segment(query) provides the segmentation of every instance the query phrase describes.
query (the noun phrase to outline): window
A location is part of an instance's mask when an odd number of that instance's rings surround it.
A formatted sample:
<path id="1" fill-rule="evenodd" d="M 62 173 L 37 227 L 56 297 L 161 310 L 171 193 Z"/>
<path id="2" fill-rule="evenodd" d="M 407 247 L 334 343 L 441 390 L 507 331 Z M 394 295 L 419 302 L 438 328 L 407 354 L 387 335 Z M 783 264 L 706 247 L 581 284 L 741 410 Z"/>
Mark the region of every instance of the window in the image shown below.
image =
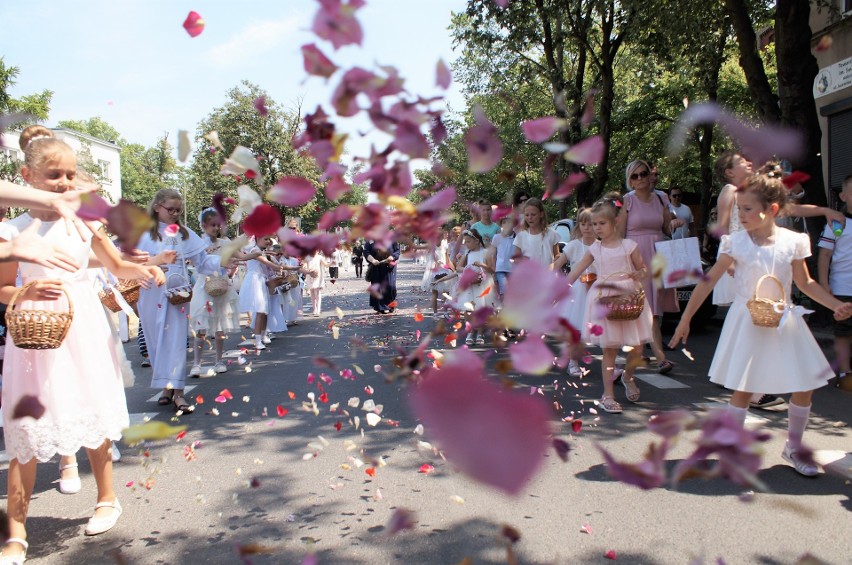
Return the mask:
<path id="1" fill-rule="evenodd" d="M 851 11 L 852 11 L 852 0 L 839 0 L 840 10 L 841 14 L 845 14 Z"/>
<path id="2" fill-rule="evenodd" d="M 98 160 L 98 165 L 101 171 L 100 175 L 103 182 L 109 184 L 111 183 L 110 166 L 110 162 L 103 160 Z"/>

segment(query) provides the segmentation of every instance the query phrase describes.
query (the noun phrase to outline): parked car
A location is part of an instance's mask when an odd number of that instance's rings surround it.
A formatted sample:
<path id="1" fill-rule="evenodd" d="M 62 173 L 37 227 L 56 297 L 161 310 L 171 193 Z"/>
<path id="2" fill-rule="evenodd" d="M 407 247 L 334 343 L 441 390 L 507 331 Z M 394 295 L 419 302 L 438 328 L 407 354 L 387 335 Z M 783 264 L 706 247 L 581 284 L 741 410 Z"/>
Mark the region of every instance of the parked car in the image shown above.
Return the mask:
<path id="1" fill-rule="evenodd" d="M 549 225 L 549 229 L 556 231 L 559 235 L 559 242 L 563 244 L 572 240 L 572 233 L 574 226 L 574 220 L 570 219 L 561 219 Z"/>

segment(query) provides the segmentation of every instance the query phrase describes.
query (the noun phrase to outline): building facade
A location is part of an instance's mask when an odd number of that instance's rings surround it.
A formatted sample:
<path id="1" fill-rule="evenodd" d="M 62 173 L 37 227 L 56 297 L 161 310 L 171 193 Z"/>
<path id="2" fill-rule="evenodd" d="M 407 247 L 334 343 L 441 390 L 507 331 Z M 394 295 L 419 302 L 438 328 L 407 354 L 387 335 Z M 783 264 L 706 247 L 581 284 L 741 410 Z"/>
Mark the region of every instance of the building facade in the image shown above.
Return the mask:
<path id="1" fill-rule="evenodd" d="M 67 143 L 75 152 L 78 156 L 78 168 L 85 161 L 91 164 L 91 169 L 98 182 L 102 185 L 104 194 L 111 202 L 115 203 L 122 197 L 120 162 L 120 149 L 118 145 L 110 141 L 106 141 L 72 130 L 64 128 L 51 128 L 55 137 Z M 3 146 L 0 150 L 12 159 L 22 163 L 24 158 L 23 153 L 19 148 L 19 132 L 7 131 L 3 133 Z"/>
<path id="2" fill-rule="evenodd" d="M 833 10 L 819 9 L 812 3 L 810 21 L 813 51 L 820 69 L 814 83 L 813 91 L 822 130 L 822 152 L 823 170 L 829 201 L 835 205 L 843 179 L 852 173 L 852 0 L 834 0 Z"/>

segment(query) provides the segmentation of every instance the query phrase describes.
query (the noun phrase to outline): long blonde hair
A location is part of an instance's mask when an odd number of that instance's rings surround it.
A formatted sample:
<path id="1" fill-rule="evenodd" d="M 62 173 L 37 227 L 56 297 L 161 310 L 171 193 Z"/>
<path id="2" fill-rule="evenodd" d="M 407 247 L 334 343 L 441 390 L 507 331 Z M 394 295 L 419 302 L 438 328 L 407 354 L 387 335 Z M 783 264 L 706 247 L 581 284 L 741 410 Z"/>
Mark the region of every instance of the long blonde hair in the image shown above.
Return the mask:
<path id="1" fill-rule="evenodd" d="M 546 233 L 549 229 L 547 217 L 542 201 L 537 198 L 529 198 L 523 203 L 522 214 L 524 209 L 531 206 L 537 208 L 541 215 L 541 225 L 542 233 Z M 530 229 L 524 217 L 522 225 L 526 230 Z"/>
<path id="2" fill-rule="evenodd" d="M 181 195 L 176 189 L 166 188 L 160 190 L 156 193 L 149 206 L 148 211 L 153 220 L 153 226 L 149 233 L 153 241 L 160 241 L 159 224 L 159 216 L 155 209 L 156 207 L 161 205 L 168 200 L 175 199 L 183 201 Z M 179 232 L 183 241 L 189 238 L 189 231 L 178 221 L 174 222 L 179 226 Z"/>

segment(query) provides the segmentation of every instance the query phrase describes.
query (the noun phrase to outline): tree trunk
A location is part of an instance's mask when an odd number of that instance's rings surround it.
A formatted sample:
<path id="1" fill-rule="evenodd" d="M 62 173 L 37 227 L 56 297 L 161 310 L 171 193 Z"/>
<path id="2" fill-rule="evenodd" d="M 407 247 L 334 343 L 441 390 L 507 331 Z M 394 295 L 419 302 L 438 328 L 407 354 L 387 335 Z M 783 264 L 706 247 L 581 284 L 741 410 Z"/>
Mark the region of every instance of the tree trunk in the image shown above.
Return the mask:
<path id="1" fill-rule="evenodd" d="M 760 57 L 753 25 L 745 0 L 725 0 L 726 7 L 737 38 L 740 56 L 739 61 L 746 77 L 748 86 L 760 118 L 763 122 L 776 123 L 781 120 L 781 114 L 778 104 L 778 99 L 773 90 L 766 75 L 762 59 Z"/>
<path id="2" fill-rule="evenodd" d="M 805 134 L 805 146 L 802 158 L 793 163 L 794 169 L 803 171 L 810 175 L 810 180 L 803 185 L 808 203 L 823 206 L 827 203 L 824 184 L 821 151 L 822 132 L 819 123 L 815 101 L 812 93 L 813 83 L 818 72 L 818 64 L 811 51 L 810 42 L 812 35 L 809 25 L 810 3 L 806 0 L 779 0 L 777 4 L 775 26 L 781 120 L 784 125 L 798 129 Z M 822 228 L 823 222 L 819 217 L 807 224 L 812 234 Z"/>

